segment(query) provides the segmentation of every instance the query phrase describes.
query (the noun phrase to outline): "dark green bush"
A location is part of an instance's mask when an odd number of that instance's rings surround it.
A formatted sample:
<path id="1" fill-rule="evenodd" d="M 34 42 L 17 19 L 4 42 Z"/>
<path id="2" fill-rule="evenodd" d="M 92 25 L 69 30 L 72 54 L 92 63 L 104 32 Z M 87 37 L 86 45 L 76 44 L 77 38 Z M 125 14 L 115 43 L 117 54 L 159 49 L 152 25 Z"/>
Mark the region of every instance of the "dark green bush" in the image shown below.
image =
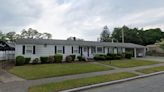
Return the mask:
<path id="1" fill-rule="evenodd" d="M 112 60 L 112 57 L 110 56 L 106 56 L 106 60 Z"/>
<path id="2" fill-rule="evenodd" d="M 42 64 L 48 63 L 48 57 L 40 57 L 40 60 Z"/>
<path id="3" fill-rule="evenodd" d="M 121 54 L 109 54 L 108 52 L 107 57 L 107 61 L 108 59 L 111 60 L 116 60 L 124 58 L 123 57 L 123 55 Z"/>
<path id="4" fill-rule="evenodd" d="M 78 61 L 82 61 L 83 57 L 81 56 L 77 56 Z"/>
<path id="5" fill-rule="evenodd" d="M 57 63 L 61 63 L 63 58 L 63 55 L 59 54 L 56 54 L 54 57 L 54 61 Z"/>
<path id="6" fill-rule="evenodd" d="M 116 58 L 117 54 L 112 54 L 108 53 L 107 56 L 110 56 L 110 60 L 116 60 L 117 58 L 117 56 Z"/>
<path id="7" fill-rule="evenodd" d="M 22 56 L 17 56 L 16 59 L 16 66 L 19 66 L 24 65 L 25 61 L 25 58 Z"/>
<path id="8" fill-rule="evenodd" d="M 106 60 L 106 56 L 108 55 L 102 54 L 96 54 L 94 57 L 95 60 Z"/>
<path id="9" fill-rule="evenodd" d="M 32 62 L 32 64 L 38 64 L 39 62 L 39 58 L 35 58 Z"/>
<path id="10" fill-rule="evenodd" d="M 75 61 L 76 55 L 69 55 L 72 57 L 72 61 Z"/>
<path id="11" fill-rule="evenodd" d="M 25 58 L 25 64 L 29 64 L 31 60 L 30 56 L 29 58 Z"/>
<path id="12" fill-rule="evenodd" d="M 70 56 L 66 56 L 66 62 L 70 62 L 69 63 L 73 61 L 71 56 L 69 55 Z"/>
<path id="13" fill-rule="evenodd" d="M 50 63 L 54 63 L 54 56 L 49 56 L 48 59 L 49 64 Z"/>
<path id="14" fill-rule="evenodd" d="M 125 53 L 125 58 L 130 59 L 132 58 L 132 54 L 130 53 Z"/>
<path id="15" fill-rule="evenodd" d="M 123 58 L 122 57 L 118 55 L 116 57 L 115 55 L 115 60 L 119 60 Z"/>

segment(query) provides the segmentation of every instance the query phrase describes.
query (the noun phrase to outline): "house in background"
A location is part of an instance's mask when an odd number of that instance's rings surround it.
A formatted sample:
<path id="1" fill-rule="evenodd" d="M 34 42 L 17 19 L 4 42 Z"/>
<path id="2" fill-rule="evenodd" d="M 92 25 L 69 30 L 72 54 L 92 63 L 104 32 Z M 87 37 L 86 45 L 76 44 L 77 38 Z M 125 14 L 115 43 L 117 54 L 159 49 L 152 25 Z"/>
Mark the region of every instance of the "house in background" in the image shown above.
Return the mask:
<path id="1" fill-rule="evenodd" d="M 101 54 L 114 53 L 116 54 L 121 53 L 119 54 L 126 52 L 132 52 L 135 58 L 139 56 L 145 56 L 146 50 L 145 46 L 143 46 L 131 43 L 117 43 L 105 42 L 89 41 L 85 41 L 67 40 L 62 40 L 44 39 L 18 39 L 15 44 L 15 56 L 19 56 L 20 55 L 26 57 L 31 57 L 32 59 L 41 57 L 42 56 L 51 56 L 57 54 L 61 54 L 63 55 L 63 59 L 65 59 L 66 56 L 71 55 L 77 55 L 75 56 L 81 55 L 87 58 L 93 58 L 95 54 Z"/>

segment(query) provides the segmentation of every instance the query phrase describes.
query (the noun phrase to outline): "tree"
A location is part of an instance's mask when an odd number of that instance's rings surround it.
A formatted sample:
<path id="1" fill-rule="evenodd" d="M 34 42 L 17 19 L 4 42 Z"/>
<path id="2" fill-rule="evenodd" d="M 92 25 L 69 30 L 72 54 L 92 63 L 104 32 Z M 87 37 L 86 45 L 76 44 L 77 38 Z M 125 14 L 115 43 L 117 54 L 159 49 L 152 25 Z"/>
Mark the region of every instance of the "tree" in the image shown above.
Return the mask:
<path id="1" fill-rule="evenodd" d="M 151 29 L 145 30 L 144 35 L 144 39 L 143 39 L 145 43 L 145 45 L 153 44 L 156 43 L 156 42 L 161 40 L 162 38 L 162 33 L 161 29 L 157 28 L 155 29 Z"/>
<path id="2" fill-rule="evenodd" d="M 102 33 L 100 35 L 100 41 L 105 42 L 111 42 L 111 39 L 109 30 L 107 26 L 104 26 Z"/>
<path id="3" fill-rule="evenodd" d="M 5 34 L 3 34 L 0 30 L 0 40 L 5 41 L 6 41 L 6 37 Z"/>
<path id="4" fill-rule="evenodd" d="M 12 42 L 16 40 L 16 32 L 9 32 L 6 34 L 6 38 L 8 38 L 8 40 Z"/>
<path id="5" fill-rule="evenodd" d="M 43 38 L 43 39 L 49 39 L 52 38 L 52 35 L 50 33 L 43 33 L 43 34 L 41 34 L 42 37 L 41 38 Z M 40 34 L 39 34 L 40 35 Z"/>
<path id="6" fill-rule="evenodd" d="M 37 39 L 48 39 L 52 38 L 52 35 L 49 33 L 41 33 L 34 29 L 30 28 L 27 30 L 23 29 L 21 33 L 21 35 L 16 35 L 19 36 L 21 37 L 19 38 L 24 38 Z"/>
<path id="7" fill-rule="evenodd" d="M 129 28 L 126 26 L 125 26 L 118 28 L 114 28 L 114 30 L 112 34 L 112 38 L 116 39 L 120 42 L 122 42 L 122 29 L 124 32 L 124 36 L 125 42 L 130 43 L 140 44 L 143 45 L 147 45 L 157 43 L 155 42 L 160 41 L 160 39 L 164 37 L 163 34 L 164 34 L 161 30 L 161 29 L 158 28 L 154 29 L 149 29 L 145 30 L 136 28 Z"/>

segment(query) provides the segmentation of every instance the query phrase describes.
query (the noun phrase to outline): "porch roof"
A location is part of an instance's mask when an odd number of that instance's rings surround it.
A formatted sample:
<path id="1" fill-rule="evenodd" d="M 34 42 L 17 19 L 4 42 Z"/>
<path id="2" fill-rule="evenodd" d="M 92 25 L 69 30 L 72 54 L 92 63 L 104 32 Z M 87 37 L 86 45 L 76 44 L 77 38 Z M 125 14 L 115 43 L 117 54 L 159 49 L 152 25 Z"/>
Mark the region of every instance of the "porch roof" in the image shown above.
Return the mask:
<path id="1" fill-rule="evenodd" d="M 144 48 L 146 47 L 141 45 L 130 43 L 119 43 L 105 42 L 90 41 L 80 41 L 66 40 L 62 40 L 48 39 L 17 39 L 16 42 L 16 44 L 29 44 L 44 45 L 44 44 L 51 45 L 73 45 L 88 46 L 99 46 L 114 47 L 118 47 L 133 48 Z"/>

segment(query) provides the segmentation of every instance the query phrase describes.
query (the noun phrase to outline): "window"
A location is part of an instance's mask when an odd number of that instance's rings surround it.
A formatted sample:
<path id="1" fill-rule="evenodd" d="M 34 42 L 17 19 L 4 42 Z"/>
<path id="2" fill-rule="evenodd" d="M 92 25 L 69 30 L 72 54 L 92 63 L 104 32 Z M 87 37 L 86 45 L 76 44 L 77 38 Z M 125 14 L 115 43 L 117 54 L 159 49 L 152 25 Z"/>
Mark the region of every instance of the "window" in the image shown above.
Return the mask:
<path id="1" fill-rule="evenodd" d="M 74 46 L 74 48 L 72 45 L 72 49 L 73 53 L 79 53 L 79 47 L 78 46 Z"/>
<path id="2" fill-rule="evenodd" d="M 101 47 L 97 47 L 97 51 L 98 53 L 102 53 L 103 52 L 103 48 Z"/>
<path id="3" fill-rule="evenodd" d="M 58 46 L 57 49 L 57 53 L 63 53 L 63 46 Z"/>
<path id="4" fill-rule="evenodd" d="M 105 47 L 103 47 L 103 53 L 105 53 Z"/>
<path id="5" fill-rule="evenodd" d="M 59 50 L 56 52 L 60 53 L 63 53 L 63 50 Z"/>
<path id="6" fill-rule="evenodd" d="M 112 48 L 108 48 L 108 53 L 114 53 L 114 48 L 110 47 Z"/>
<path id="7" fill-rule="evenodd" d="M 118 53 L 121 54 L 122 52 L 122 48 L 118 48 Z"/>
<path id="8" fill-rule="evenodd" d="M 96 52 L 96 47 L 91 47 L 91 52 L 92 54 Z"/>
<path id="9" fill-rule="evenodd" d="M 78 50 L 73 50 L 73 53 L 78 53 Z"/>
<path id="10" fill-rule="evenodd" d="M 33 46 L 26 46 L 26 53 L 28 54 L 32 54 L 33 52 Z"/>

